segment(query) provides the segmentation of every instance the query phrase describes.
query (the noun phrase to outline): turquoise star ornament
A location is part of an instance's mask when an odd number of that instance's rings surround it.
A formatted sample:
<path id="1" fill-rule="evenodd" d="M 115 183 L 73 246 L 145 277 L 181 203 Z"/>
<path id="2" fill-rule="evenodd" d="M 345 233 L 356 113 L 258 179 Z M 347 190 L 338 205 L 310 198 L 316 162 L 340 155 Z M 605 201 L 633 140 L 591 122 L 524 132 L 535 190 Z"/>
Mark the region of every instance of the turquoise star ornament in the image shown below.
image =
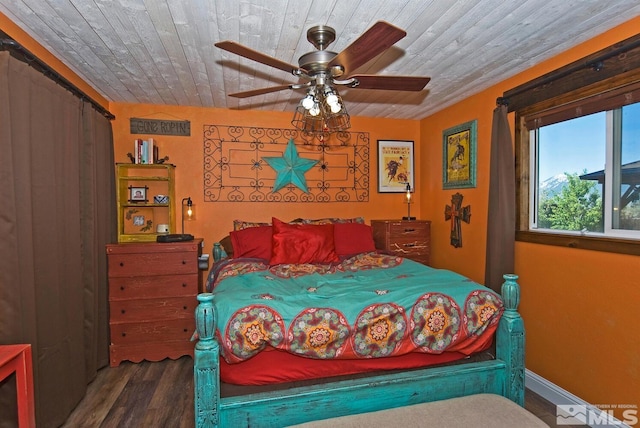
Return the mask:
<path id="1" fill-rule="evenodd" d="M 273 193 L 277 191 L 289 184 L 293 184 L 306 193 L 308 192 L 305 175 L 318 161 L 299 157 L 296 147 L 292 139 L 290 139 L 284 152 L 282 157 L 262 157 L 276 172 L 277 176 L 274 184 Z"/>

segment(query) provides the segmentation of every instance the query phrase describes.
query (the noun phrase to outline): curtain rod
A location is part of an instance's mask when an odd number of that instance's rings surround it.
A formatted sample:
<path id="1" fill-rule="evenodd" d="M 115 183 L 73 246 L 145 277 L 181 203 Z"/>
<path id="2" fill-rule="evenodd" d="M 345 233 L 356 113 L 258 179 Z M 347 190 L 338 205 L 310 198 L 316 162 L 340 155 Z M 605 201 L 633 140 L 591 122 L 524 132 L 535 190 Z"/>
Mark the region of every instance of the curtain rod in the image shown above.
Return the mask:
<path id="1" fill-rule="evenodd" d="M 508 91 L 505 92 L 502 97 L 496 99 L 496 105 L 509 105 L 509 97 L 516 96 L 540 86 L 548 84 L 556 80 L 563 78 L 580 70 L 589 68 L 597 72 L 601 70 L 605 66 L 604 62 L 609 59 L 634 49 L 640 46 L 640 40 L 635 36 L 625 40 L 627 43 L 620 46 L 588 60 L 580 60 L 568 66 L 560 71 L 551 72 L 546 75 Z M 509 96 L 505 96 L 508 92 Z"/>
<path id="2" fill-rule="evenodd" d="M 115 119 L 114 115 L 76 86 L 58 73 L 14 40 L 4 33 L 0 31 L 0 51 L 8 51 L 17 59 L 26 63 L 38 71 L 82 100 L 88 101 L 100 113 L 109 120 Z"/>

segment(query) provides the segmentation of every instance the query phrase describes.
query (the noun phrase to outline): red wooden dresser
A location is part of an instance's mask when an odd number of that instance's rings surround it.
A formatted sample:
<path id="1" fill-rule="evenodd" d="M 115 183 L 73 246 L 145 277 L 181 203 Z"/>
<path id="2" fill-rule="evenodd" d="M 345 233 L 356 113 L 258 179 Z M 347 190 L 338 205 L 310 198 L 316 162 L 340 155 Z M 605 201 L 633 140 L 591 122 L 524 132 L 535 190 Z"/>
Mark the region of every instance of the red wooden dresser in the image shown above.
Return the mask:
<path id="1" fill-rule="evenodd" d="M 157 361 L 167 358 L 175 359 L 185 355 L 193 355 L 194 344 L 190 339 L 195 330 L 194 310 L 197 304 L 196 296 L 200 289 L 201 276 L 199 272 L 198 259 L 201 253 L 201 238 L 193 241 L 168 243 L 127 243 L 107 245 L 109 286 L 110 326 L 111 337 L 110 352 L 110 366 L 117 366 L 124 360 L 138 362 L 142 360 Z"/>

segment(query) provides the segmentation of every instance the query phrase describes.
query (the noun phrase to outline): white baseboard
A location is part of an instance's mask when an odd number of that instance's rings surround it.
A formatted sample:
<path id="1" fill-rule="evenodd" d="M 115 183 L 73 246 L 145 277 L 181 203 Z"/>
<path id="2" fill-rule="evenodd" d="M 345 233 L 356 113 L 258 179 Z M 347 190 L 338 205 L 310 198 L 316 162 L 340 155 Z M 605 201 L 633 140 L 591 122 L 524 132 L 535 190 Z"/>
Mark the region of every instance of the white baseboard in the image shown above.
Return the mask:
<path id="1" fill-rule="evenodd" d="M 525 386 L 529 389 L 555 405 L 573 405 L 584 406 L 588 411 L 593 412 L 596 416 L 593 420 L 598 422 L 587 426 L 598 428 L 632 428 L 621 421 L 609 415 L 600 409 L 558 386 L 544 378 L 525 368 Z"/>

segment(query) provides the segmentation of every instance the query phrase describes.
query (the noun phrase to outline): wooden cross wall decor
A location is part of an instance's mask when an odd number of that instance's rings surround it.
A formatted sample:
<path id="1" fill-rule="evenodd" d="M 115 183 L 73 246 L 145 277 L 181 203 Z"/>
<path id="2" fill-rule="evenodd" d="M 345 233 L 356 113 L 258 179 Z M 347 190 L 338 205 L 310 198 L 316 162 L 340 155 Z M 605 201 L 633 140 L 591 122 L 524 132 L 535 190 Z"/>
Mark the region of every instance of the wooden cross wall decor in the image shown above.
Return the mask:
<path id="1" fill-rule="evenodd" d="M 451 206 L 447 205 L 445 208 L 445 220 L 450 220 L 451 222 L 450 241 L 451 245 L 457 248 L 462 247 L 461 220 L 470 224 L 471 210 L 470 206 L 462 207 L 463 194 L 457 193 L 452 196 Z"/>

